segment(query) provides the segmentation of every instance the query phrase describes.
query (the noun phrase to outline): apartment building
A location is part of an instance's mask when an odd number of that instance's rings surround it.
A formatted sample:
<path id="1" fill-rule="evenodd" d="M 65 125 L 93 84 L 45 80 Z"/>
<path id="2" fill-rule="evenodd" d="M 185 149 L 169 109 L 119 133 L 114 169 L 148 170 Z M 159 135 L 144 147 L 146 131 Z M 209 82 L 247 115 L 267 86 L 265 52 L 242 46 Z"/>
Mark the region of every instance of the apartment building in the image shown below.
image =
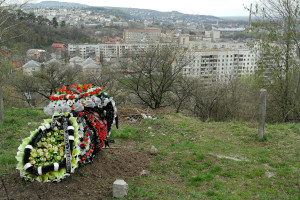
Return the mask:
<path id="1" fill-rule="evenodd" d="M 206 84 L 210 84 L 214 82 L 226 82 L 234 78 L 247 74 L 253 74 L 256 68 L 256 55 L 249 49 L 245 43 L 237 42 L 222 42 L 200 41 L 187 41 L 186 45 L 189 47 L 189 52 L 193 60 L 189 65 L 184 67 L 182 72 L 184 76 L 196 77 L 200 77 Z M 87 58 L 89 57 L 102 62 L 103 60 L 110 61 L 111 59 L 125 57 L 128 51 L 136 51 L 153 47 L 155 47 L 159 44 L 153 43 L 113 43 L 107 44 L 68 44 L 69 57 L 73 57 L 77 54 L 82 58 Z M 170 43 L 160 43 L 160 45 L 167 45 Z"/>
<path id="2" fill-rule="evenodd" d="M 250 51 L 252 50 L 246 49 L 205 49 L 199 50 L 193 50 L 191 53 L 194 58 L 190 65 L 183 67 L 183 75 L 193 77 L 200 77 L 206 84 L 210 84 L 214 82 L 227 82 L 232 79 L 247 74 L 252 74 L 256 68 L 256 58 L 255 54 Z"/>
<path id="3" fill-rule="evenodd" d="M 125 43 L 156 43 L 160 42 L 161 36 L 161 30 L 156 28 L 147 28 L 149 29 L 135 30 L 130 30 L 128 29 L 124 30 L 123 34 L 123 38 Z"/>
<path id="4" fill-rule="evenodd" d="M 72 58 L 76 56 L 80 56 L 80 57 L 85 59 L 88 58 L 93 58 L 102 61 L 105 59 L 110 59 L 115 58 L 124 57 L 128 51 L 131 51 L 139 49 L 144 49 L 152 47 L 154 47 L 158 44 L 152 43 L 102 43 L 100 44 L 70 44 L 68 45 L 68 49 L 69 57 Z"/>

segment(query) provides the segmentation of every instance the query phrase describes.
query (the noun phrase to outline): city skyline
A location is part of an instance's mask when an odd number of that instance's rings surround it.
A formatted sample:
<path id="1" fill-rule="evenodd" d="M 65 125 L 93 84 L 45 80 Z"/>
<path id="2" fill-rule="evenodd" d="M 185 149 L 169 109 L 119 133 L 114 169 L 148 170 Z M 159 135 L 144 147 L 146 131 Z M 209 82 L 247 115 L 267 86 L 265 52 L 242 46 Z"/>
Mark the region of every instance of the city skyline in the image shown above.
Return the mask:
<path id="1" fill-rule="evenodd" d="M 176 11 L 187 14 L 211 15 L 220 17 L 223 16 L 249 16 L 249 11 L 244 7 L 250 7 L 250 5 L 255 0 L 242 0 L 244 1 L 236 0 L 212 0 L 208 1 L 198 0 L 199 1 L 191 0 L 187 0 L 183 2 L 176 1 L 168 1 L 170 0 L 162 1 L 155 0 L 149 1 L 139 1 L 129 0 L 125 1 L 117 0 L 104 0 L 100 1 L 96 0 L 85 1 L 81 0 L 56 0 L 62 2 L 69 2 L 85 4 L 87 5 L 101 7 L 124 7 L 131 8 L 148 9 L 160 11 L 165 12 L 172 11 Z M 42 2 L 41 0 L 35 0 L 31 3 L 37 3 Z"/>

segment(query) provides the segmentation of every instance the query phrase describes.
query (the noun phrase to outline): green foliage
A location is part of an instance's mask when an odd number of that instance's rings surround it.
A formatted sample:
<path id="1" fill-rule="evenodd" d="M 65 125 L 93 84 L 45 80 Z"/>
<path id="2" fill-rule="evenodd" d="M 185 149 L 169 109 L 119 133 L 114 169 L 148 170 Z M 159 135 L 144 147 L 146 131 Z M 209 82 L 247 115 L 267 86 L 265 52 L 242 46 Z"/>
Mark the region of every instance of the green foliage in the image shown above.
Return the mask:
<path id="1" fill-rule="evenodd" d="M 300 59 L 300 46 L 298 41 L 300 36 L 299 24 L 300 18 L 299 7 L 300 5 L 298 0 L 270 0 L 268 1 L 262 1 L 256 5 L 256 11 L 253 13 L 258 17 L 252 28 L 253 33 L 257 34 L 258 38 L 253 46 L 256 51 L 260 56 L 257 62 L 259 69 L 256 74 L 257 84 L 258 85 L 267 89 L 268 93 L 267 112 L 267 117 L 269 121 L 278 122 L 299 121 L 300 117 L 299 115 L 300 105 L 298 100 L 300 96 L 300 85 L 299 87 L 300 77 L 299 75 L 300 71 L 299 65 Z"/>
<path id="2" fill-rule="evenodd" d="M 12 49 L 18 49 L 22 48 L 26 50 L 30 48 L 45 48 L 51 46 L 54 42 L 58 43 L 81 42 L 89 42 L 90 38 L 83 30 L 77 27 L 71 27 L 62 25 L 59 29 L 58 27 L 58 23 L 56 18 L 54 17 L 52 21 L 49 20 L 40 16 L 37 17 L 32 13 L 27 14 L 20 10 L 18 10 L 15 15 L 12 15 L 7 26 L 12 27 L 19 27 L 10 29 L 9 34 L 2 36 L 6 38 L 6 46 Z M 1 33 L 1 26 L 0 31 Z"/>

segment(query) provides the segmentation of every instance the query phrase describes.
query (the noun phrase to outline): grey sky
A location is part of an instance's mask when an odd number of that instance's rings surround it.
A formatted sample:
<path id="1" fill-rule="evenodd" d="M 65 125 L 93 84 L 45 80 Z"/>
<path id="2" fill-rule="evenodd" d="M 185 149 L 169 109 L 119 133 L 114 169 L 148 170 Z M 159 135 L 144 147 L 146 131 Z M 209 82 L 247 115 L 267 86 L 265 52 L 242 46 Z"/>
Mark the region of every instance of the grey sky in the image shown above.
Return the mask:
<path id="1" fill-rule="evenodd" d="M 97 6 L 102 7 L 100 6 L 123 7 L 140 8 L 151 9 L 161 11 L 170 11 L 175 10 L 183 13 L 192 14 L 208 15 L 221 16 L 248 16 L 249 14 L 247 10 L 243 8 L 245 6 L 249 7 L 254 0 L 57 0 L 64 2 L 73 2 L 85 4 L 93 6 Z M 33 2 L 41 2 L 40 0 L 36 0 Z"/>

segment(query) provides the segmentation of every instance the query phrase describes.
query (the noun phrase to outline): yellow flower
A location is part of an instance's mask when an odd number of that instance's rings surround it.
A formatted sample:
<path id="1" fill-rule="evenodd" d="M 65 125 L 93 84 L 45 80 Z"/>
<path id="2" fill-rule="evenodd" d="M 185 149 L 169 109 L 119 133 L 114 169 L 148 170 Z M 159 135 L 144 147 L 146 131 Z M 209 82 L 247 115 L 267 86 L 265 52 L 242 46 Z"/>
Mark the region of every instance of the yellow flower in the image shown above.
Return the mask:
<path id="1" fill-rule="evenodd" d="M 48 153 L 48 149 L 44 149 L 44 152 L 47 153 Z"/>
<path id="2" fill-rule="evenodd" d="M 63 134 L 64 134 L 64 130 L 60 130 L 60 133 Z"/>
<path id="3" fill-rule="evenodd" d="M 56 131 L 54 134 L 55 137 L 58 137 L 58 133 Z"/>
<path id="4" fill-rule="evenodd" d="M 34 158 L 30 157 L 29 156 L 29 160 L 32 160 Z"/>
<path id="5" fill-rule="evenodd" d="M 37 157 L 37 155 L 38 154 L 34 153 L 33 152 L 32 157 Z"/>
<path id="6" fill-rule="evenodd" d="M 51 136 L 51 132 L 49 132 L 48 131 L 47 136 Z"/>
<path id="7" fill-rule="evenodd" d="M 48 144 L 48 148 L 52 148 L 52 144 Z"/>
<path id="8" fill-rule="evenodd" d="M 44 147 L 47 147 L 48 145 L 47 141 L 46 143 L 45 141 L 43 144 Z"/>
<path id="9" fill-rule="evenodd" d="M 39 159 L 44 162 L 47 160 L 45 159 L 47 158 L 43 157 Z"/>
<path id="10" fill-rule="evenodd" d="M 37 144 L 38 147 L 41 147 L 42 145 L 41 141 L 40 143 L 39 141 Z"/>
<path id="11" fill-rule="evenodd" d="M 57 160 L 61 160 L 61 156 L 57 156 Z"/>
<path id="12" fill-rule="evenodd" d="M 55 138 L 53 136 L 51 139 L 51 142 L 55 143 L 53 142 L 55 142 Z"/>
<path id="13" fill-rule="evenodd" d="M 46 153 L 45 156 L 47 159 L 50 158 L 50 154 Z"/>
<path id="14" fill-rule="evenodd" d="M 36 149 L 32 149 L 31 152 L 36 152 Z"/>
<path id="15" fill-rule="evenodd" d="M 44 142 L 46 139 L 47 138 L 44 138 L 40 139 Z"/>
<path id="16" fill-rule="evenodd" d="M 56 126 L 52 129 L 55 131 L 59 130 L 58 129 Z"/>
<path id="17" fill-rule="evenodd" d="M 51 140 L 50 138 L 47 138 L 47 139 L 48 144 Z"/>
<path id="18" fill-rule="evenodd" d="M 30 163 L 31 164 L 33 165 L 37 162 L 35 160 L 31 160 Z"/>
<path id="19" fill-rule="evenodd" d="M 39 152 L 40 157 L 41 156 L 45 155 L 44 154 L 43 151 Z"/>

